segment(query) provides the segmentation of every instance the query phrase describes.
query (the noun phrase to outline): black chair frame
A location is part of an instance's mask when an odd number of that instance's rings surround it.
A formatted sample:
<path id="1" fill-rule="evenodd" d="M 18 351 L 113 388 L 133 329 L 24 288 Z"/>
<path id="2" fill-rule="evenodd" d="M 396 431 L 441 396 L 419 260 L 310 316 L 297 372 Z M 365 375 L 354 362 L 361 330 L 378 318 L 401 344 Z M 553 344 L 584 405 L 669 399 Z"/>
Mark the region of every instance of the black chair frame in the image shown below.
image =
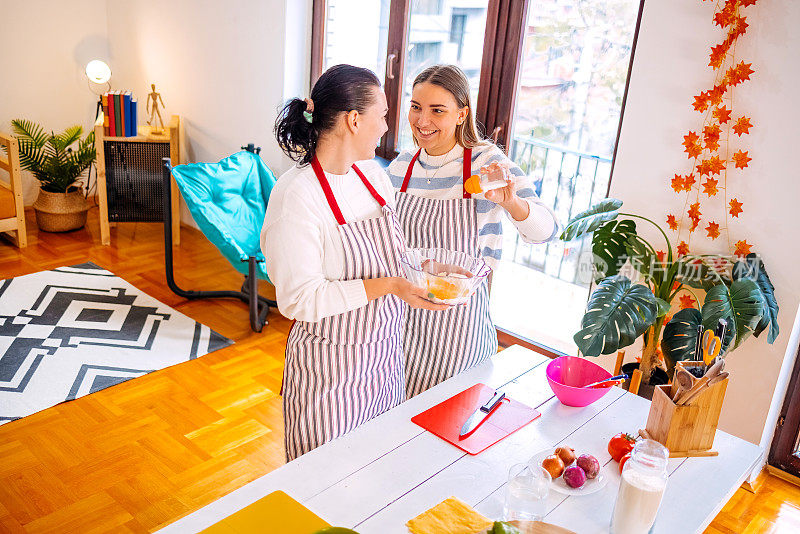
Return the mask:
<path id="1" fill-rule="evenodd" d="M 246 260 L 242 260 L 248 262 L 248 273 L 239 291 L 227 290 L 207 291 L 185 290 L 178 286 L 174 278 L 174 269 L 172 243 L 171 178 L 172 167 L 170 158 L 163 158 L 164 237 L 166 277 L 168 286 L 175 294 L 188 299 L 215 298 L 236 298 L 249 305 L 250 327 L 255 332 L 261 332 L 264 325 L 268 324 L 266 318 L 270 307 L 277 308 L 277 302 L 258 295 L 257 260 L 253 255 Z M 251 144 L 242 148 L 256 154 L 260 153 L 260 148 Z"/>

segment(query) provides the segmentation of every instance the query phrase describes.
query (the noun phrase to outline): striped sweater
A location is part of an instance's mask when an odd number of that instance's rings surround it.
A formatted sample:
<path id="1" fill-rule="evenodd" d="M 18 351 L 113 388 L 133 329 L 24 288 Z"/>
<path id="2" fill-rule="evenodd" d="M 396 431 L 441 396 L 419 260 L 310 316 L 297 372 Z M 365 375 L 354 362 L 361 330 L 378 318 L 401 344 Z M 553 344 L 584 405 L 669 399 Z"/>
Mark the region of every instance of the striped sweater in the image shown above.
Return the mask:
<path id="1" fill-rule="evenodd" d="M 493 268 L 502 256 L 502 221 L 503 213 L 514 224 L 524 241 L 530 243 L 540 243 L 548 241 L 557 234 L 558 225 L 553 211 L 539 201 L 525 173 L 515 164 L 494 144 L 489 143 L 472 148 L 471 174 L 477 174 L 480 168 L 495 161 L 508 163 L 512 172 L 517 178 L 515 185 L 519 197 L 525 199 L 530 205 L 529 217 L 521 221 L 516 221 L 500 206 L 484 198 L 484 194 L 472 195 L 477 202 L 479 245 L 485 260 Z M 414 166 L 407 191 L 411 195 L 442 200 L 463 198 L 463 178 L 462 169 L 463 147 L 457 144 L 450 152 L 439 156 L 430 156 L 423 150 Z M 389 166 L 387 172 L 394 188 L 399 191 L 402 186 L 408 166 L 417 149 L 401 152 Z"/>

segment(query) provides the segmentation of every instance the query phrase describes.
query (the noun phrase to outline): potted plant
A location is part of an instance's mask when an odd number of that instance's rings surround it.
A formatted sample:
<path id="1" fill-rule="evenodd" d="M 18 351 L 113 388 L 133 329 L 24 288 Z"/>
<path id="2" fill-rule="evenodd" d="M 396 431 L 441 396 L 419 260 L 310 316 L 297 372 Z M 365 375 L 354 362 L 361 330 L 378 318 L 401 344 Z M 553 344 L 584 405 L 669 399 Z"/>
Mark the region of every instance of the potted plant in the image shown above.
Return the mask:
<path id="1" fill-rule="evenodd" d="M 89 207 L 81 186 L 75 183 L 95 159 L 93 131 L 81 140 L 83 130 L 81 126 L 72 126 L 58 134 L 45 132 L 42 126 L 31 121 L 15 119 L 11 121 L 12 128 L 19 143 L 20 162 L 23 169 L 31 171 L 40 183 L 40 192 L 33 206 L 36 213 L 36 219 L 39 229 L 50 232 L 62 232 L 82 228 L 85 224 Z"/>
<path id="2" fill-rule="evenodd" d="M 639 365 L 642 372 L 643 395 L 652 394 L 652 386 L 665 382 L 677 361 L 693 360 L 699 324 L 713 331 L 721 318 L 729 324 L 722 343 L 722 353 L 735 349 L 752 333 L 757 337 L 769 327 L 767 342 L 773 343 L 779 332 L 777 320 L 778 308 L 772 284 L 762 262 L 755 254 L 733 259 L 727 256 L 675 254 L 666 234 L 658 224 L 643 216 L 618 212 L 622 205 L 620 200 L 608 198 L 571 219 L 559 238 L 570 241 L 592 232 L 592 247 L 596 288 L 589 300 L 580 331 L 575 334 L 574 340 L 584 357 L 613 353 L 643 336 L 643 349 Z M 646 221 L 657 228 L 665 240 L 666 252 L 660 252 L 638 234 L 635 219 Z M 686 306 L 668 320 L 668 314 L 674 301 L 681 292 L 691 294 L 698 303 L 703 302 L 699 309 Z M 661 379 L 652 379 L 660 365 L 659 344 L 666 368 Z M 639 284 L 621 272 L 626 267 L 631 270 Z M 706 291 L 702 300 L 696 290 Z"/>

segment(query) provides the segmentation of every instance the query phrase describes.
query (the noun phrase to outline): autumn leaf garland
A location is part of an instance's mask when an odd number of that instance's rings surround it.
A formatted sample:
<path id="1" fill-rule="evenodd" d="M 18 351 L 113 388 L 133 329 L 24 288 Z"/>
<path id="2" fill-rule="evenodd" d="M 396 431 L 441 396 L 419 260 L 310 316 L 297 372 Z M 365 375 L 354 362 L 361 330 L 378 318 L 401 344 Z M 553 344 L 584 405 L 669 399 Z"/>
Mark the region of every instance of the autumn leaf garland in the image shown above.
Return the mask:
<path id="1" fill-rule="evenodd" d="M 740 9 L 755 4 L 757 0 L 717 0 L 712 22 L 725 31 L 725 39 L 720 43 L 712 46 L 708 64 L 716 74 L 713 87 L 693 97 L 693 108 L 704 115 L 702 128 L 698 131 L 690 131 L 682 137 L 684 150 L 692 164 L 689 174 L 674 174 L 669 183 L 676 194 L 686 193 L 684 212 L 679 218 L 674 214 L 668 214 L 666 221 L 670 229 L 677 232 L 678 245 L 677 250 L 679 255 L 689 254 L 691 234 L 699 228 L 702 220 L 701 202 L 718 196 L 721 182 L 721 201 L 726 210 L 726 226 L 709 219 L 704 227 L 707 239 L 716 240 L 723 229 L 728 234 L 727 215 L 738 218 L 743 211 L 743 203 L 734 198 L 728 201 L 727 196 L 728 170 L 747 168 L 752 160 L 748 150 L 739 149 L 734 152 L 729 151 L 729 143 L 732 137 L 731 132 L 739 137 L 749 134 L 753 125 L 751 117 L 736 114 L 733 102 L 733 88 L 751 79 L 754 72 L 751 64 L 735 58 L 735 42 L 747 32 L 748 24 Z M 733 253 L 737 255 L 747 255 L 752 247 L 745 239 L 735 242 Z M 688 235 L 682 236 L 684 230 L 688 230 Z"/>

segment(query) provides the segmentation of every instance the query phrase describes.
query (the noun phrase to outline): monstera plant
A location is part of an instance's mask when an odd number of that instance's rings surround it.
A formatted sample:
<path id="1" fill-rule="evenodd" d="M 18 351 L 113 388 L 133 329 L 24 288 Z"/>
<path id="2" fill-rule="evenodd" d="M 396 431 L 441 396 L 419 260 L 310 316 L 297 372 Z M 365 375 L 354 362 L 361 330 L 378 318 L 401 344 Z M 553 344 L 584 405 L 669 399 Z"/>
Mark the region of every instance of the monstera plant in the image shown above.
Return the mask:
<path id="1" fill-rule="evenodd" d="M 699 324 L 713 331 L 720 319 L 725 319 L 728 325 L 722 347 L 723 352 L 735 349 L 752 333 L 757 337 L 768 328 L 767 342 L 773 343 L 779 332 L 777 319 L 778 309 L 773 286 L 761 261 L 755 254 L 734 260 L 724 255 L 675 255 L 666 232 L 657 224 L 643 216 L 619 212 L 623 203 L 609 197 L 571 219 L 559 238 L 570 241 L 592 233 L 593 270 L 597 287 L 590 297 L 580 330 L 573 338 L 584 357 L 613 353 L 624 347 L 632 345 L 639 336 L 644 336 L 640 366 L 643 384 L 649 383 L 653 372 L 659 364 L 658 347 L 660 342 L 667 370 L 671 371 L 677 361 L 694 359 Z M 637 233 L 636 220 L 651 224 L 658 229 L 665 241 L 666 252 L 658 251 Z M 682 292 L 690 292 L 701 305 L 700 309 L 686 308 L 679 311 L 665 325 L 673 300 Z M 695 291 L 705 291 L 704 301 Z"/>

